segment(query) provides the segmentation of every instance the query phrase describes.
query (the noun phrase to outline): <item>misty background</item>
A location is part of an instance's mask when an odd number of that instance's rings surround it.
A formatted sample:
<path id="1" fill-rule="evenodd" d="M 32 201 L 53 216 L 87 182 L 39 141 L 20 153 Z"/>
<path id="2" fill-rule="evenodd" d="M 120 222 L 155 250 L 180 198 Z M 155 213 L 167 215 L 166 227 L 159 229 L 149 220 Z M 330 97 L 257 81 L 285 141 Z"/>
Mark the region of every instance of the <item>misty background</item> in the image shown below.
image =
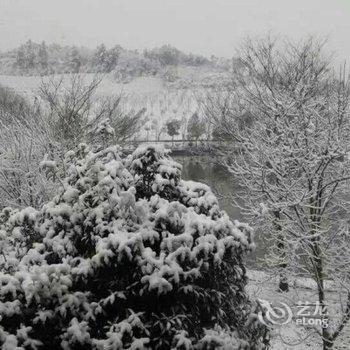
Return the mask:
<path id="1" fill-rule="evenodd" d="M 349 32 L 350 28 L 350 0 L 310 0 L 306 1 L 266 0 L 233 1 L 223 0 L 178 0 L 174 1 L 154 0 L 105 0 L 101 1 L 87 0 L 63 0 L 59 1 L 49 0 L 0 0 L 0 50 L 13 49 L 30 39 L 36 42 L 56 43 L 62 45 L 73 45 L 93 47 L 103 42 L 108 46 L 121 45 L 130 49 L 143 49 L 169 44 L 181 50 L 198 54 L 231 57 L 236 46 L 244 36 L 262 35 L 269 31 L 275 34 L 281 34 L 297 40 L 306 35 L 315 35 L 328 38 L 330 52 L 336 52 L 336 58 L 342 61 L 350 56 Z"/>

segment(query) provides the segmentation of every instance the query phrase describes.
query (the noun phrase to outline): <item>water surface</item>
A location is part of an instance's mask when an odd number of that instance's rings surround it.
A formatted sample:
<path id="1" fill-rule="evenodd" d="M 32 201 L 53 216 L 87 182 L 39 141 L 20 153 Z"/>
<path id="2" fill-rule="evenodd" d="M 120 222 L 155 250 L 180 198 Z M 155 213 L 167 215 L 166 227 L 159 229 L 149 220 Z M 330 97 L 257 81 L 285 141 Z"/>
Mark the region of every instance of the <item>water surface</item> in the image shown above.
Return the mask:
<path id="1" fill-rule="evenodd" d="M 204 183 L 211 187 L 212 190 L 218 198 L 221 209 L 225 210 L 232 220 L 238 220 L 245 223 L 246 221 L 239 207 L 234 204 L 235 192 L 238 188 L 238 182 L 228 170 L 223 166 L 216 163 L 214 159 L 207 156 L 175 156 L 175 160 L 182 164 L 183 168 L 182 177 L 185 180 L 190 180 Z M 255 251 L 248 257 L 248 264 L 258 268 L 258 259 L 263 257 L 265 251 L 263 241 L 256 235 L 255 239 L 256 247 Z"/>

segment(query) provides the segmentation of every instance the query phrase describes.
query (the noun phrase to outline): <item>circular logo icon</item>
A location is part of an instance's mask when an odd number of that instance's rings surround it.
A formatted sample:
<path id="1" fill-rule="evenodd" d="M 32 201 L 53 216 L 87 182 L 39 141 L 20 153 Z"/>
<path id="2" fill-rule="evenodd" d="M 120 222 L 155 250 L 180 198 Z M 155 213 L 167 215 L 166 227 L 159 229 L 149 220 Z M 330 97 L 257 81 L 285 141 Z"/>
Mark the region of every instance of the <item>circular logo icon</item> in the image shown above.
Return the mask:
<path id="1" fill-rule="evenodd" d="M 258 316 L 260 322 L 267 326 L 276 325 L 284 325 L 290 323 L 293 317 L 293 313 L 291 309 L 287 304 L 282 302 L 278 302 L 279 306 L 272 306 L 270 302 L 262 299 L 258 299 L 259 303 L 263 310 L 259 311 Z"/>

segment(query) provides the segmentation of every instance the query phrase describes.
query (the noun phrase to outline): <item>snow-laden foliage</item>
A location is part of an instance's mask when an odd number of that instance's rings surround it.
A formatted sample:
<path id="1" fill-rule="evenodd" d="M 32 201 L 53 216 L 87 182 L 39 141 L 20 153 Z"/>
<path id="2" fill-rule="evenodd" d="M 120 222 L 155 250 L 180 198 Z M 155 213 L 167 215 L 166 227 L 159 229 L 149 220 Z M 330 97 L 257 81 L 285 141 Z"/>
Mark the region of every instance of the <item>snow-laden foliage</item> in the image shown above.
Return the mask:
<path id="1" fill-rule="evenodd" d="M 247 225 L 230 221 L 226 213 L 220 210 L 217 200 L 207 185 L 181 180 L 181 166 L 170 159 L 163 149 L 150 146 L 138 149 L 125 159 L 121 158 L 118 147 L 113 147 L 94 153 L 85 144 L 67 154 L 65 162 L 70 165 L 60 193 L 38 211 L 30 208 L 19 210 L 4 209 L 1 216 L 0 245 L 2 252 L 0 259 L 0 346 L 5 350 L 35 349 L 264 349 L 265 328 L 258 322 L 252 305 L 245 292 L 246 274 L 241 256 L 252 248 L 252 232 Z"/>

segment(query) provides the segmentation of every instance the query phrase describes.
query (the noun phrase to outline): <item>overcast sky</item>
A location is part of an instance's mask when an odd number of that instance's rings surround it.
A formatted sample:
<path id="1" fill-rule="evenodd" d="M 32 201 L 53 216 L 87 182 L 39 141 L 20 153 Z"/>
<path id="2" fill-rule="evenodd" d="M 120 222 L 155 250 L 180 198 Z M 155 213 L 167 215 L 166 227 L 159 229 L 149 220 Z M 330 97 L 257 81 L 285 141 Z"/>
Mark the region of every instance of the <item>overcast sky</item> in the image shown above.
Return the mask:
<path id="1" fill-rule="evenodd" d="M 109 46 L 119 44 L 128 48 L 148 48 L 168 43 L 186 51 L 209 55 L 232 56 L 235 47 L 245 35 L 261 35 L 268 31 L 297 38 L 310 34 L 325 36 L 329 37 L 329 48 L 337 52 L 338 58 L 350 59 L 350 0 L 0 0 L 0 50 L 13 48 L 30 38 L 35 41 L 55 42 L 68 45 L 75 44 L 93 47 L 102 42 Z"/>

